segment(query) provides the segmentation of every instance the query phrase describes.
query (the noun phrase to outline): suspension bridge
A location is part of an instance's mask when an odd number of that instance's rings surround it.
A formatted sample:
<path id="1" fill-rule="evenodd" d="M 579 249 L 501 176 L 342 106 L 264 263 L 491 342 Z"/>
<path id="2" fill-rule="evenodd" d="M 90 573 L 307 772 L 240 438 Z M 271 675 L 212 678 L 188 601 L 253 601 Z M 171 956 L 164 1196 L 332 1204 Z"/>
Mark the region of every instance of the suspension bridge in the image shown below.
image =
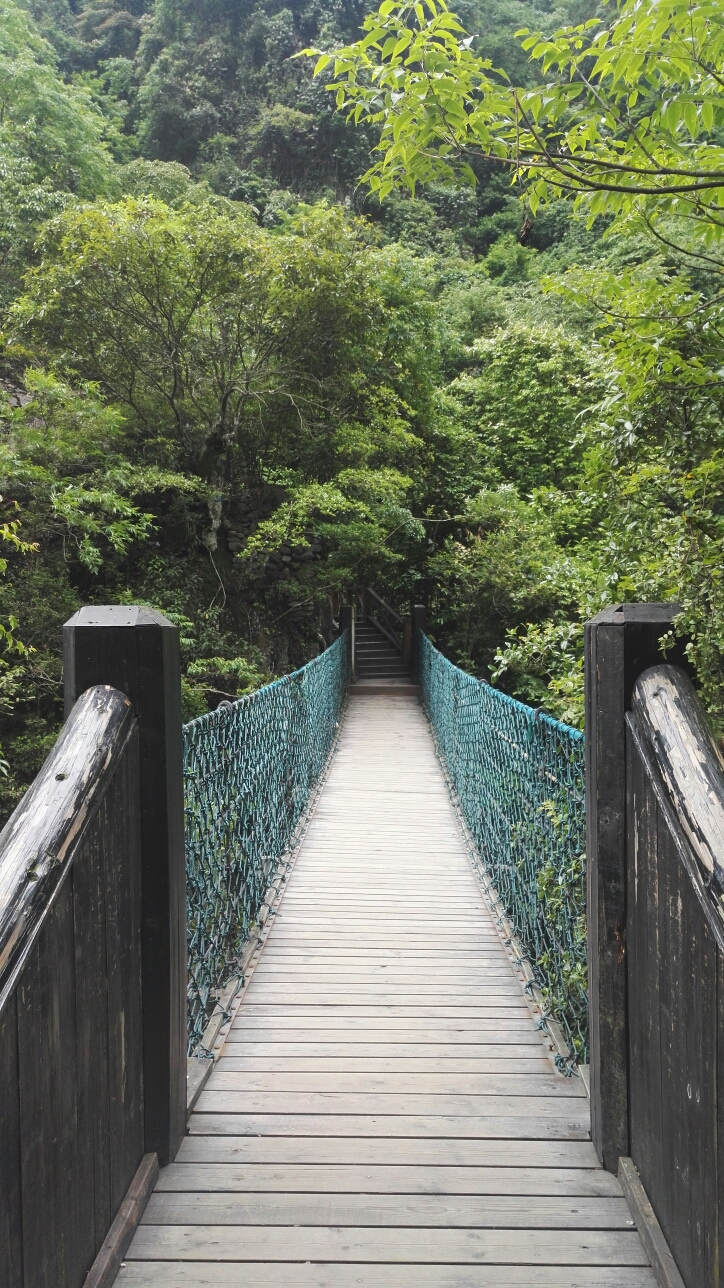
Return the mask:
<path id="1" fill-rule="evenodd" d="M 66 725 L 47 763 L 0 837 L 1 1284 L 14 1288 L 172 1288 L 246 1284 L 309 1288 L 493 1288 L 719 1288 L 718 1024 L 723 995 L 724 768 L 685 670 L 662 662 L 657 643 L 672 623 L 668 605 L 609 609 L 587 628 L 587 737 L 452 667 L 428 639 L 421 607 L 405 622 L 373 591 L 366 592 L 363 616 L 344 610 L 340 638 L 300 671 L 180 728 L 178 633 L 160 614 L 140 609 L 84 609 L 66 626 Z"/>

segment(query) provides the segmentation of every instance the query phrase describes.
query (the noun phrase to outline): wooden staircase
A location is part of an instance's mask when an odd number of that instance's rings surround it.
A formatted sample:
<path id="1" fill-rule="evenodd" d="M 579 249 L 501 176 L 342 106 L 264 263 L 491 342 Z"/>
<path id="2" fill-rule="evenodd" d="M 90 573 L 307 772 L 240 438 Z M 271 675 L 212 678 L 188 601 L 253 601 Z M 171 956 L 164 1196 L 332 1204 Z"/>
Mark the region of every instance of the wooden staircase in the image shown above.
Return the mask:
<path id="1" fill-rule="evenodd" d="M 392 643 L 389 637 L 368 619 L 358 620 L 355 629 L 355 674 L 358 681 L 373 680 L 406 680 L 409 676 L 409 667 L 405 665 L 401 650 Z"/>

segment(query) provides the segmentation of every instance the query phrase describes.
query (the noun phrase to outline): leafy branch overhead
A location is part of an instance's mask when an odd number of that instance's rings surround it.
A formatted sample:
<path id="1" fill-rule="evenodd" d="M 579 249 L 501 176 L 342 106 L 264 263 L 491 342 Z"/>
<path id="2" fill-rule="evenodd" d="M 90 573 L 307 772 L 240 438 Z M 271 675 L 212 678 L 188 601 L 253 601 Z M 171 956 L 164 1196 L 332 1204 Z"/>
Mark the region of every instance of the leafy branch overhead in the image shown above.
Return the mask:
<path id="1" fill-rule="evenodd" d="M 588 214 L 659 219 L 668 214 L 694 219 L 707 245 L 719 240 L 724 228 L 724 151 L 718 135 L 724 120 L 724 28 L 720 3 L 624 0 L 606 27 L 597 17 L 549 36 L 521 29 L 521 46 L 539 65 L 541 83 L 531 88 L 517 88 L 503 71 L 475 52 L 475 42 L 442 0 L 425 0 L 413 5 L 384 0 L 376 13 L 366 17 L 359 41 L 333 52 L 305 51 L 316 57 L 315 75 L 332 72 L 337 107 L 348 111 L 354 122 L 368 120 L 380 126 L 379 157 L 364 178 L 383 197 L 402 184 L 414 191 L 418 185 L 461 175 L 475 181 L 470 159 L 491 160 L 507 166 L 513 181 L 524 181 L 531 210 L 562 196 L 573 196 Z"/>

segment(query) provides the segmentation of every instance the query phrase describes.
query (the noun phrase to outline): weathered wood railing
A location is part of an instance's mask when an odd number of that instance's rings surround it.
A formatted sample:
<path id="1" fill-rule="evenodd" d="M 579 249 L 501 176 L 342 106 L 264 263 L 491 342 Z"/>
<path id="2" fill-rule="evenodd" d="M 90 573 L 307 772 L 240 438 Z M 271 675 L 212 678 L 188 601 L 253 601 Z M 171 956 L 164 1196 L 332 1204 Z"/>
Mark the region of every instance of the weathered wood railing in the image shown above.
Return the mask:
<path id="1" fill-rule="evenodd" d="M 619 1171 L 626 1189 L 644 1186 L 637 1216 L 651 1227 L 650 1251 L 662 1285 L 692 1288 L 720 1288 L 724 1189 L 724 829 L 724 763 L 688 674 L 679 666 L 663 662 L 657 641 L 669 628 L 676 609 L 663 605 L 632 605 L 600 614 L 589 626 L 587 647 L 589 935 L 592 1047 L 591 1086 L 594 1143 L 606 1168 Z"/>
<path id="2" fill-rule="evenodd" d="M 177 628 L 149 609 L 83 609 L 66 627 L 65 677 L 68 717 L 52 753 L 0 836 L 0 1283 L 5 1288 L 96 1288 L 109 1286 L 159 1166 L 174 1157 L 186 1128 L 186 970 L 179 657 Z"/>
<path id="3" fill-rule="evenodd" d="M 0 1064 L 2 1074 L 0 1170 L 4 1173 L 0 1211 L 0 1283 L 29 1286 L 82 1284 L 144 1154 L 141 985 L 141 886 L 138 796 L 138 736 L 130 702 L 115 689 L 97 687 L 82 695 L 47 762 L 0 837 Z"/>

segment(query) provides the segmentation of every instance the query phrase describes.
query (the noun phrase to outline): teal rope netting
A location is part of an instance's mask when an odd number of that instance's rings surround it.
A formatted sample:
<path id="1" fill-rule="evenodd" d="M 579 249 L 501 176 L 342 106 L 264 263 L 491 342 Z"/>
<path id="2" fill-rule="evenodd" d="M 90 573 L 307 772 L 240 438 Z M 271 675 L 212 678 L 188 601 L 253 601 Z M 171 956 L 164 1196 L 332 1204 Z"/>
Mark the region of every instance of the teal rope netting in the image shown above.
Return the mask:
<path id="1" fill-rule="evenodd" d="M 419 660 L 422 695 L 440 753 L 478 853 L 492 879 L 534 973 L 550 1014 L 562 1024 L 578 1063 L 587 1061 L 587 1014 L 585 851 L 585 773 L 583 733 L 527 706 L 457 668 L 421 634 Z"/>
<path id="2" fill-rule="evenodd" d="M 189 1052 L 198 1046 L 221 986 L 239 970 L 238 960 L 280 860 L 287 850 L 312 790 L 322 772 L 333 743 L 344 700 L 348 668 L 347 641 L 345 635 L 303 668 L 225 707 L 191 721 L 183 730 L 188 938 L 188 1018 Z"/>

